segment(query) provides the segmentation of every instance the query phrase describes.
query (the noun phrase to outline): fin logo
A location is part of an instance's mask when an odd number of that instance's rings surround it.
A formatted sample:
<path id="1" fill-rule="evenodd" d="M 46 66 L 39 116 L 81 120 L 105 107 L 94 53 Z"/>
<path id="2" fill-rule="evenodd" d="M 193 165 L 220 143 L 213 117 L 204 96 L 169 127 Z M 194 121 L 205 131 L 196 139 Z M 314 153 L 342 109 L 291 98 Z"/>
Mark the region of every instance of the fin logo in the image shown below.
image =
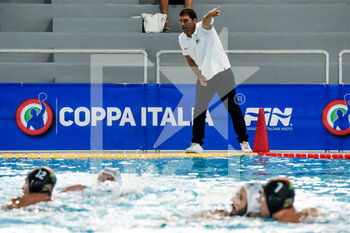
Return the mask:
<path id="1" fill-rule="evenodd" d="M 266 126 L 272 126 L 270 127 L 279 126 L 287 127 L 291 126 L 291 119 L 293 108 L 285 108 L 283 111 L 278 108 L 264 108 L 264 111 Z M 251 126 L 252 122 L 256 122 L 258 119 L 259 108 L 247 108 L 246 111 L 244 119 L 245 119 L 246 125 L 247 126 Z"/>
<path id="2" fill-rule="evenodd" d="M 16 121 L 17 125 L 21 131 L 29 135 L 33 136 L 40 135 L 46 132 L 50 127 L 53 121 L 53 115 L 51 107 L 45 102 L 44 102 L 47 98 L 47 94 L 43 92 L 39 94 L 38 99 L 32 98 L 33 99 L 28 99 L 22 102 L 19 106 L 16 111 Z"/>
<path id="3" fill-rule="evenodd" d="M 327 130 L 328 131 L 333 134 L 339 136 L 344 136 L 350 134 L 350 93 L 344 95 L 344 99 L 340 99 L 334 100 L 328 103 L 324 109 L 322 113 L 322 120 L 323 124 Z"/>

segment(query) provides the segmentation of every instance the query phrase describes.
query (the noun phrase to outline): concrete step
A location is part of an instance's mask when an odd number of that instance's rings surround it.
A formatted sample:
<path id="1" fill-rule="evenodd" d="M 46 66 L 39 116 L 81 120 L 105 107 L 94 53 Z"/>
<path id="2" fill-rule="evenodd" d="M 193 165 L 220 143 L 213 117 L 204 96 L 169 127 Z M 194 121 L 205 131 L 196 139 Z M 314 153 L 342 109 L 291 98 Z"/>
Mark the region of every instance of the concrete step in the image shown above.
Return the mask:
<path id="1" fill-rule="evenodd" d="M 195 1 L 195 3 L 200 4 L 210 4 L 223 5 L 230 4 L 228 5 L 247 4 L 298 4 L 322 4 L 327 3 L 325 4 L 345 3 L 345 4 L 349 3 L 348 0 L 197 0 L 199 1 Z M 159 4 L 159 0 L 139 0 L 140 4 Z"/>
<path id="2" fill-rule="evenodd" d="M 86 64 L 48 63 L 0 63 L 1 74 L 0 75 L 0 82 L 5 83 L 88 83 L 91 81 L 90 75 L 90 66 Z M 237 84 L 248 83 L 275 83 L 294 84 L 301 83 L 318 84 L 324 82 L 324 71 L 322 63 L 307 64 L 299 63 L 294 64 L 264 64 L 257 66 L 242 65 L 233 67 L 235 78 Z M 103 83 L 143 83 L 143 68 L 138 66 L 134 67 L 131 66 L 127 67 L 105 67 L 103 70 Z M 194 83 L 196 78 L 191 70 L 188 66 L 184 67 L 180 67 L 172 65 L 161 66 L 161 83 Z M 344 66 L 344 82 L 349 82 L 350 66 Z M 154 79 L 148 78 L 149 82 L 154 82 Z M 331 68 L 335 70 L 336 66 L 334 63 Z M 152 71 L 152 67 L 149 67 L 149 72 Z M 338 82 L 335 79 L 333 83 Z"/>
<path id="3" fill-rule="evenodd" d="M 54 17 L 52 23 L 53 21 L 52 30 L 54 32 L 112 32 L 110 33 L 117 32 L 142 32 L 142 18 L 110 18 L 112 17 L 99 18 L 93 17 L 95 18 L 86 17 L 82 18 L 62 17 Z"/>
<path id="4" fill-rule="evenodd" d="M 104 4 L 108 3 L 113 4 L 139 4 L 139 0 L 51 0 L 51 3 L 54 4 L 84 4 L 88 3 L 95 4 Z"/>
<path id="5" fill-rule="evenodd" d="M 163 34 L 130 33 L 60 33 L 52 32 L 54 33 L 34 32 L 0 32 L 0 48 L 58 48 L 73 48 L 77 49 L 81 48 L 90 49 L 143 49 L 148 50 L 150 59 L 154 59 L 156 52 L 161 49 L 180 49 L 177 40 L 178 34 L 173 33 Z"/>
<path id="6" fill-rule="evenodd" d="M 51 3 L 51 0 L 1 0 L 0 3 L 4 3 L 19 4 L 24 4 L 22 3 L 29 4 L 38 4 Z"/>
<path id="7" fill-rule="evenodd" d="M 289 64 L 279 64 L 261 64 L 253 66 L 246 64 L 234 65 L 232 67 L 235 77 L 236 84 L 251 84 L 255 83 L 264 84 L 270 83 L 281 84 L 296 84 L 300 83 L 309 84 L 317 84 L 324 83 L 325 78 L 323 65 L 322 63 L 306 64 L 301 63 Z M 189 67 L 181 67 L 174 65 L 165 65 L 161 67 L 161 83 L 195 83 L 196 79 L 195 76 Z M 333 68 L 337 68 L 334 65 Z"/>
<path id="8" fill-rule="evenodd" d="M 275 63 L 278 64 L 291 64 L 295 63 L 312 64 L 316 62 L 320 63 L 324 63 L 324 56 L 316 54 L 290 55 L 260 55 L 245 55 L 229 54 L 228 56 L 230 61 L 232 65 L 255 65 Z M 81 63 L 90 64 L 91 60 L 91 54 L 54 54 L 46 59 L 49 61 L 63 63 Z M 139 66 L 143 66 L 143 56 L 139 54 L 117 54 L 113 55 L 106 55 L 106 60 L 109 60 L 108 56 L 113 57 L 113 62 L 125 66 L 135 66 L 136 64 Z M 160 58 L 160 64 L 165 66 L 175 64 L 180 67 L 187 67 L 188 65 L 186 59 L 180 54 L 176 55 L 162 55 Z M 6 55 L 0 55 L 1 61 L 5 61 L 6 57 L 1 57 Z M 153 60 L 155 58 L 149 58 Z"/>
<path id="9" fill-rule="evenodd" d="M 139 0 L 51 0 L 51 3 L 54 4 L 88 4 L 86 3 L 93 4 L 107 4 L 105 3 L 114 4 L 139 4 Z"/>
<path id="10" fill-rule="evenodd" d="M 350 25 L 343 22 L 350 20 L 349 10 L 350 12 L 350 4 L 348 8 L 333 7 L 327 7 L 327 13 L 330 17 L 324 17 L 325 11 L 323 7 L 310 5 L 296 7 L 299 9 L 294 9 L 288 5 L 279 6 L 280 10 L 278 11 L 273 7 L 261 7 L 259 4 L 254 6 L 240 6 L 238 10 L 236 7 L 227 9 L 223 7 L 221 17 L 217 17 L 214 26 L 219 30 L 226 28 L 228 32 L 325 32 L 350 31 Z M 68 18 L 68 16 L 66 21 L 65 18 L 57 18 L 56 29 L 55 28 L 55 17 L 53 21 L 53 30 L 58 32 L 63 31 L 87 31 L 112 32 L 119 31 L 124 32 L 129 31 L 140 32 L 140 26 L 142 23 L 142 19 L 125 19 L 124 21 L 119 18 Z M 169 20 L 173 31 L 181 31 L 178 25 L 177 19 L 170 13 Z M 171 12 L 177 12 L 181 10 L 182 6 L 173 6 Z M 207 9 L 199 10 L 199 14 L 204 15 Z M 228 24 L 231 20 L 233 23 Z"/>
<path id="11" fill-rule="evenodd" d="M 150 60 L 154 63 L 156 54 L 159 50 L 179 50 L 180 48 L 177 41 L 178 33 L 158 34 L 134 33 L 38 33 L 31 33 L 19 32 L 15 33 L 7 32 L 0 32 L 0 46 L 3 48 L 51 48 L 97 48 L 104 49 L 108 48 L 119 49 L 146 49 Z M 312 34 L 264 33 L 230 33 L 228 36 L 228 49 L 253 50 L 308 49 L 322 49 L 327 50 L 330 54 L 331 63 L 336 64 L 338 54 L 341 50 L 350 48 L 350 33 L 320 33 Z M 337 79 L 337 69 L 331 70 L 331 78 L 333 82 Z M 263 76 L 261 82 L 268 82 L 273 77 Z M 261 61 L 269 62 L 268 58 L 261 58 Z M 232 60 L 232 65 L 238 64 L 238 61 Z M 313 58 L 306 62 L 314 62 Z M 322 59 L 321 54 L 317 59 Z M 179 60 L 185 61 L 179 56 Z M 155 78 L 150 76 L 151 81 Z M 249 58 L 245 58 L 248 59 L 243 61 L 248 62 Z M 149 74 L 154 74 L 154 71 Z"/>
<path id="12" fill-rule="evenodd" d="M 98 55 L 101 60 L 103 56 L 105 56 L 104 60 L 105 59 L 109 63 L 117 64 L 115 65 L 128 67 L 131 66 L 136 66 L 143 67 L 144 63 L 144 56 L 141 54 L 105 54 L 107 55 Z M 93 61 L 92 54 L 54 54 L 53 57 L 52 61 L 54 62 L 61 63 L 67 63 L 71 64 L 73 63 L 84 64 L 91 64 L 91 61 Z M 149 63 L 148 65 L 150 66 L 154 66 L 154 64 Z"/>
<path id="13" fill-rule="evenodd" d="M 214 26 L 220 30 L 225 27 L 230 32 L 327 32 L 350 31 L 350 27 L 347 23 L 350 19 L 350 4 L 275 4 L 244 4 L 240 5 L 225 5 L 221 7 L 221 15 L 215 18 Z M 172 31 L 177 33 L 181 31 L 178 21 L 178 14 L 184 6 L 180 5 L 170 5 L 168 12 L 168 20 Z M 197 14 L 198 19 L 201 20 L 204 15 L 216 5 L 202 5 L 194 4 L 193 7 Z"/>
<path id="14" fill-rule="evenodd" d="M 84 64 L 51 63 L 0 63 L 1 74 L 0 75 L 0 82 L 5 83 L 13 82 L 14 83 L 90 83 L 90 65 Z M 143 83 L 143 67 L 121 67 L 107 67 L 103 68 L 103 83 Z"/>
<path id="15" fill-rule="evenodd" d="M 240 4 L 234 5 L 226 5 L 221 7 L 221 16 L 216 18 L 214 26 L 219 30 L 225 27 L 231 32 L 327 32 L 350 31 L 350 27 L 348 23 L 350 20 L 350 4 Z M 52 18 L 59 17 L 109 17 L 128 18 L 132 16 L 139 16 L 143 13 L 151 13 L 160 12 L 159 5 L 117 4 L 0 4 L 0 31 L 50 31 Z M 168 19 L 173 32 L 180 32 L 181 30 L 178 24 L 178 13 L 184 7 L 181 5 L 169 5 Z M 211 9 L 217 6 L 212 4 L 199 4 L 195 3 L 193 7 L 197 12 L 199 20 Z"/>
<path id="16" fill-rule="evenodd" d="M 343 75 L 342 79 L 343 83 L 348 84 L 350 84 L 350 58 L 349 58 L 350 56 L 349 56 L 346 61 L 348 62 L 343 62 Z"/>
<path id="17" fill-rule="evenodd" d="M 324 56 L 317 54 L 247 54 L 243 55 L 239 54 L 228 54 L 229 59 L 232 65 L 240 64 L 244 63 L 255 64 L 283 63 L 287 64 L 292 63 L 305 63 L 324 62 Z M 185 58 L 182 54 L 164 54 L 160 56 L 160 60 L 161 64 L 166 64 L 164 65 L 173 64 L 177 64 L 181 65 L 183 64 L 187 66 L 187 62 Z"/>
<path id="18" fill-rule="evenodd" d="M 10 62 L 17 63 L 29 63 L 44 62 L 48 62 L 52 61 L 53 57 L 49 54 L 0 54 L 0 63 L 6 63 Z"/>
<path id="19" fill-rule="evenodd" d="M 179 50 L 178 39 L 178 33 L 166 33 L 156 34 L 134 33 L 61 33 L 9 32 L 0 32 L 0 47 L 3 48 L 103 48 L 126 49 L 146 49 L 150 58 L 155 57 L 156 52 L 160 50 Z M 335 55 L 334 60 L 341 50 L 350 48 L 350 33 L 345 32 L 341 33 L 311 33 L 307 34 L 271 33 L 229 33 L 227 43 L 229 49 L 244 49 L 248 50 L 259 49 L 263 50 L 268 49 L 324 49 Z"/>
<path id="20" fill-rule="evenodd" d="M 324 63 L 296 63 L 284 64 L 280 63 L 270 64 L 260 64 L 254 65 L 241 63 L 243 64 L 234 64 L 232 68 L 235 78 L 236 85 L 243 84 L 269 84 L 267 83 L 276 84 L 320 84 L 325 82 Z M 161 83 L 195 83 L 197 79 L 191 69 L 187 66 L 181 67 L 176 64 L 165 64 L 159 67 L 161 71 L 160 78 Z M 343 63 L 343 83 L 350 83 L 350 63 Z M 338 67 L 337 63 L 332 63 L 330 66 L 331 73 L 337 73 Z M 334 84 L 338 83 L 338 76 L 336 75 L 331 78 L 330 83 Z"/>
<path id="21" fill-rule="evenodd" d="M 126 5 L 114 4 L 0 4 L 0 31 L 19 31 L 46 32 L 52 30 L 52 18 L 57 17 L 108 17 L 129 18 L 133 16 L 140 16 L 143 12 L 150 13 L 159 12 L 159 6 L 155 5 L 144 5 L 130 4 Z"/>
<path id="22" fill-rule="evenodd" d="M 350 3 L 346 0 L 233 0 L 220 0 L 222 1 L 216 0 L 200 0 L 199 2 L 202 4 L 229 4 L 321 4 L 328 3 L 326 4 L 343 3 Z"/>

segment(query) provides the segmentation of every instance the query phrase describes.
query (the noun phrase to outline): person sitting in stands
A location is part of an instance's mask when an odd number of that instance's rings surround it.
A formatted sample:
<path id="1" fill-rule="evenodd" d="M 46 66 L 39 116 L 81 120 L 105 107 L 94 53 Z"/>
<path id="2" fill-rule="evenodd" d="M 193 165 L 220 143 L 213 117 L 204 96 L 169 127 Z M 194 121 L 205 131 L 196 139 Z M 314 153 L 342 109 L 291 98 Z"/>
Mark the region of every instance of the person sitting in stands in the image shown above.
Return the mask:
<path id="1" fill-rule="evenodd" d="M 57 180 L 55 174 L 51 168 L 47 167 L 40 167 L 31 171 L 27 176 L 25 180 L 25 183 L 22 188 L 23 190 L 23 196 L 17 197 L 13 199 L 7 203 L 7 208 L 11 209 L 24 207 L 38 203 L 38 202 L 51 201 L 51 195 Z"/>
<path id="2" fill-rule="evenodd" d="M 119 170 L 116 168 L 108 168 L 108 167 L 101 170 L 102 171 L 98 174 L 97 181 L 100 182 L 111 181 L 116 182 L 120 182 L 121 180 L 121 176 Z M 77 185 L 68 186 L 60 192 L 78 191 L 79 191 L 83 190 L 87 188 L 87 186 L 79 184 Z"/>
<path id="3" fill-rule="evenodd" d="M 295 196 L 295 192 L 292 183 L 286 178 L 275 178 L 268 181 L 268 182 L 264 187 L 262 192 L 259 198 L 261 212 L 261 216 L 267 218 L 272 218 L 280 222 L 299 223 L 309 216 L 314 217 L 320 215 L 317 209 L 311 208 L 305 209 L 299 212 L 297 212 L 293 206 Z"/>
<path id="4" fill-rule="evenodd" d="M 182 5 L 184 2 L 185 8 L 192 8 L 192 0 L 170 0 L 170 3 L 173 4 L 177 4 L 181 3 Z M 161 12 L 162 13 L 167 15 L 168 13 L 169 0 L 160 0 Z M 166 21 L 163 30 L 163 32 L 169 32 L 170 30 L 169 24 L 167 19 Z"/>

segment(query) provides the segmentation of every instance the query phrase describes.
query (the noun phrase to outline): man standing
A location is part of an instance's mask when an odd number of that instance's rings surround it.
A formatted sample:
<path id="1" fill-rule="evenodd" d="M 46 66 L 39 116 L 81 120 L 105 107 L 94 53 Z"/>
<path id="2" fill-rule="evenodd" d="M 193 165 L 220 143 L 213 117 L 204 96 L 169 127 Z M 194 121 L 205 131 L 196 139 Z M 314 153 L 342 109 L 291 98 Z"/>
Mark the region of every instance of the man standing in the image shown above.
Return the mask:
<path id="1" fill-rule="evenodd" d="M 193 9 L 185 8 L 179 14 L 180 25 L 183 32 L 179 37 L 179 43 L 183 53 L 186 58 L 189 65 L 197 77 L 195 104 L 194 111 L 193 134 L 192 143 L 190 147 L 186 149 L 186 153 L 203 153 L 202 145 L 204 137 L 206 112 L 209 104 L 215 93 L 217 93 L 231 116 L 235 132 L 238 136 L 237 140 L 240 144 L 243 152 L 252 152 L 248 142 L 248 136 L 244 119 L 243 114 L 239 106 L 235 101 L 235 86 L 234 77 L 229 60 L 224 50 L 220 40 L 212 24 L 215 17 L 220 15 L 220 8 L 214 8 L 206 14 L 201 22 L 197 22 L 197 16 Z"/>

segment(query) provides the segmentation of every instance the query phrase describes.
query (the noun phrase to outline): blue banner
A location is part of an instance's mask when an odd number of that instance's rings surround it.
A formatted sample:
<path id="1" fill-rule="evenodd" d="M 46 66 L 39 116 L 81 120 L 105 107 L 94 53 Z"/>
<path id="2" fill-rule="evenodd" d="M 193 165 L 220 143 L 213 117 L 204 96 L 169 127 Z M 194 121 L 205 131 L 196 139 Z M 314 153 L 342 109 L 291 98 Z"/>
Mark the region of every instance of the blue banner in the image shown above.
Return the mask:
<path id="1" fill-rule="evenodd" d="M 0 150 L 155 150 L 183 150 L 190 145 L 192 134 L 192 109 L 194 105 L 195 86 L 188 84 L 175 85 L 139 84 L 122 85 L 118 84 L 0 84 L 0 127 L 1 133 Z M 350 124 L 348 108 L 350 101 L 350 85 L 239 85 L 236 90 L 237 94 L 236 98 L 240 105 L 246 121 L 250 144 L 253 146 L 258 113 L 258 108 L 264 108 L 270 150 L 350 150 Z M 204 149 L 215 150 L 240 149 L 236 139 L 231 120 L 224 106 L 216 95 L 210 103 L 206 121 L 206 133 Z"/>

